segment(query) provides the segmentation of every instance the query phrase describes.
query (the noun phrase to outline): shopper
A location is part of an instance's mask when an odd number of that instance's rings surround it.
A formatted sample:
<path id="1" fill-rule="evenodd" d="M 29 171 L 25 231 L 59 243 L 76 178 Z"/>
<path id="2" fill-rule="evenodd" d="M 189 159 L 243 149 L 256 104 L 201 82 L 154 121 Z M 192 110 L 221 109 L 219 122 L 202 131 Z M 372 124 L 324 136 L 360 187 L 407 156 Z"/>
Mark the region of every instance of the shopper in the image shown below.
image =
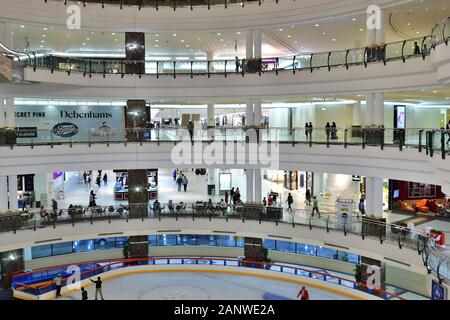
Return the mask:
<path id="1" fill-rule="evenodd" d="M 193 143 L 193 139 L 194 127 L 194 123 L 190 120 L 187 127 L 188 127 L 188 129 L 190 137 L 191 142 Z"/>
<path id="2" fill-rule="evenodd" d="M 310 140 L 312 140 L 313 126 L 312 122 L 309 122 L 309 130 Z"/>
<path id="3" fill-rule="evenodd" d="M 448 134 L 448 139 L 446 143 L 449 144 L 450 144 L 450 120 L 449 120 L 446 126 L 447 136 Z"/>
<path id="4" fill-rule="evenodd" d="M 240 65 L 240 61 L 237 55 L 235 58 L 235 70 L 237 75 L 239 72 Z"/>
<path id="5" fill-rule="evenodd" d="M 45 206 L 41 206 L 40 211 L 39 210 L 41 218 L 43 219 L 47 218 L 48 221 L 49 219 L 49 215 L 47 211 L 44 207 Z"/>
<path id="6" fill-rule="evenodd" d="M 364 217 L 366 213 L 365 210 L 365 205 L 363 197 L 362 199 L 361 197 L 358 208 L 359 210 L 357 217 L 359 218 L 360 213 L 361 214 L 363 218 Z"/>
<path id="7" fill-rule="evenodd" d="M 307 205 L 311 205 L 311 194 L 310 189 L 307 189 L 306 192 L 305 197 L 305 201 Z"/>
<path id="8" fill-rule="evenodd" d="M 184 178 L 180 175 L 177 179 L 176 181 L 178 188 L 179 193 L 181 190 L 182 183 L 183 179 Z"/>
<path id="9" fill-rule="evenodd" d="M 331 129 L 331 139 L 335 140 L 336 138 L 337 140 L 337 126 L 335 122 L 332 122 Z"/>
<path id="10" fill-rule="evenodd" d="M 176 183 L 177 175 L 177 171 L 175 168 L 172 175 L 173 175 L 173 181 L 175 181 Z"/>
<path id="11" fill-rule="evenodd" d="M 107 186 L 108 182 L 108 177 L 106 173 L 105 173 L 103 177 L 103 180 L 104 186 Z"/>
<path id="12" fill-rule="evenodd" d="M 96 184 L 99 188 L 101 185 L 101 177 L 99 174 L 96 179 Z"/>
<path id="13" fill-rule="evenodd" d="M 54 199 L 52 199 L 52 218 L 55 219 L 56 219 L 57 215 L 58 204 L 56 200 Z"/>
<path id="14" fill-rule="evenodd" d="M 88 294 L 86 290 L 85 291 L 84 287 L 81 287 L 81 291 L 82 299 L 80 300 L 88 300 Z"/>
<path id="15" fill-rule="evenodd" d="M 288 206 L 288 210 L 292 211 L 292 207 L 291 207 L 293 203 L 293 198 L 291 194 L 292 193 L 289 193 L 287 199 Z"/>
<path id="16" fill-rule="evenodd" d="M 316 211 L 320 219 L 320 212 L 318 206 L 318 201 L 315 195 L 313 198 L 313 206 L 312 211 L 312 215 L 313 217 Z"/>
<path id="17" fill-rule="evenodd" d="M 184 188 L 184 192 L 185 192 L 187 191 L 188 179 L 185 175 L 182 180 L 182 183 Z"/>
<path id="18" fill-rule="evenodd" d="M 84 170 L 83 175 L 83 181 L 85 185 L 87 182 L 87 174 Z"/>
<path id="19" fill-rule="evenodd" d="M 230 192 L 230 194 L 232 201 L 234 198 L 235 192 L 235 188 L 233 186 Z"/>
<path id="20" fill-rule="evenodd" d="M 414 55 L 420 55 L 421 53 L 420 48 L 417 42 L 414 42 Z"/>
<path id="21" fill-rule="evenodd" d="M 309 300 L 309 294 L 305 286 L 303 286 L 301 290 L 299 292 L 297 296 L 297 298 L 300 297 L 300 300 Z"/>
<path id="22" fill-rule="evenodd" d="M 87 184 L 88 188 L 91 188 L 91 180 L 92 180 L 90 175 L 88 175 L 87 180 Z"/>
<path id="23" fill-rule="evenodd" d="M 305 132 L 306 140 L 308 140 L 309 132 L 309 125 L 306 121 L 305 126 Z"/>
<path id="24" fill-rule="evenodd" d="M 56 298 L 60 296 L 61 296 L 62 281 L 62 277 L 61 274 L 58 274 L 53 280 L 55 284 L 56 290 Z"/>
<path id="25" fill-rule="evenodd" d="M 98 294 L 100 294 L 101 299 L 104 300 L 102 292 L 102 284 L 101 277 L 99 276 L 96 281 L 95 281 L 91 279 L 90 278 L 91 282 L 92 282 L 96 284 L 95 296 L 95 300 L 97 300 Z"/>
<path id="26" fill-rule="evenodd" d="M 228 191 L 225 191 L 224 200 L 225 198 L 225 202 L 228 206 L 229 200 L 229 196 Z"/>
<path id="27" fill-rule="evenodd" d="M 325 129 L 327 140 L 331 139 L 330 138 L 331 127 L 328 121 L 325 127 Z"/>
<path id="28" fill-rule="evenodd" d="M 264 197 L 262 203 L 265 208 L 267 206 L 267 202 L 266 197 Z"/>
<path id="29" fill-rule="evenodd" d="M 424 57 L 428 55 L 429 54 L 429 50 L 428 49 L 427 44 L 425 44 L 423 45 L 422 54 Z"/>
<path id="30" fill-rule="evenodd" d="M 98 206 L 96 204 L 96 196 L 93 190 L 91 190 L 90 194 L 89 203 L 89 207 L 94 207 Z"/>

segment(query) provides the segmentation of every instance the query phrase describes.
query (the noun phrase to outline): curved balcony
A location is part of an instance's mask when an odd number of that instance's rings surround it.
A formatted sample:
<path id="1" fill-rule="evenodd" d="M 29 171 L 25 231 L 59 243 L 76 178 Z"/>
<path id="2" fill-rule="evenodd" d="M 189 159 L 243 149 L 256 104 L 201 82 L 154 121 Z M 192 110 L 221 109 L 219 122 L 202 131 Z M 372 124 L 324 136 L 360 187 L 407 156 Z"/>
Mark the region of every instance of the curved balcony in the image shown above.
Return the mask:
<path id="1" fill-rule="evenodd" d="M 311 237 L 311 232 L 318 236 L 316 240 L 314 236 L 308 241 L 329 243 L 333 243 L 342 248 L 350 247 L 353 252 L 406 265 L 418 272 L 435 271 L 441 279 L 450 280 L 448 269 L 438 267 L 443 263 L 435 264 L 435 256 L 442 256 L 444 251 L 435 245 L 435 238 L 430 234 L 398 225 L 385 223 L 372 218 L 358 219 L 354 212 L 345 217 L 336 214 L 312 215 L 309 211 L 297 210 L 290 211 L 279 207 L 264 207 L 258 204 L 248 203 L 233 205 L 233 206 L 203 203 L 154 204 L 62 209 L 55 212 L 49 211 L 44 214 L 30 212 L 0 217 L 0 237 L 6 251 L 35 244 L 90 239 L 94 234 L 85 230 L 94 230 L 95 236 L 106 235 L 148 234 L 147 228 L 152 229 L 151 233 L 158 233 L 176 232 L 180 234 L 192 232 L 190 223 L 196 224 L 195 230 L 200 233 L 227 234 L 261 237 L 261 232 L 275 238 L 282 234 L 284 239 L 289 239 Z M 427 269 L 420 269 L 421 265 Z M 220 225 L 220 231 L 216 228 Z"/>

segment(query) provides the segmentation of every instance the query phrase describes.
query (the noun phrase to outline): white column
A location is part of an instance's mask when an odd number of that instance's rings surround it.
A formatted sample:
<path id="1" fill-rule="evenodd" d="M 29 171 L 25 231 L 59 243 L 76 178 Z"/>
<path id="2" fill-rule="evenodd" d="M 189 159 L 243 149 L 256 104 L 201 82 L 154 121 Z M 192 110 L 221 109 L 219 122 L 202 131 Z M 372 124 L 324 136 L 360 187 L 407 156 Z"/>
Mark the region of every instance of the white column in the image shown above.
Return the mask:
<path id="1" fill-rule="evenodd" d="M 7 176 L 0 176 L 0 213 L 4 213 L 8 211 L 8 200 L 7 181 Z"/>
<path id="2" fill-rule="evenodd" d="M 381 28 L 380 29 L 376 29 L 376 36 L 375 38 L 377 46 L 383 46 L 385 43 L 385 10 L 382 9 L 380 12 L 380 24 Z"/>
<path id="3" fill-rule="evenodd" d="M 361 113 L 362 115 L 361 108 L 361 103 L 359 100 L 358 102 L 354 103 L 352 107 L 352 125 L 358 126 L 361 125 Z"/>
<path id="4" fill-rule="evenodd" d="M 216 185 L 215 180 L 215 169 L 211 168 L 208 168 L 207 171 L 207 185 L 210 186 L 214 186 Z M 215 190 L 215 194 L 210 195 L 213 196 L 216 194 L 218 194 L 218 190 Z"/>
<path id="5" fill-rule="evenodd" d="M 212 51 L 208 51 L 207 54 L 207 60 L 209 61 L 213 61 L 214 59 L 214 55 Z M 210 72 L 213 72 L 214 70 L 214 64 L 212 63 L 210 63 Z"/>
<path id="6" fill-rule="evenodd" d="M 253 170 L 253 169 L 246 169 L 246 201 L 249 202 L 254 202 L 254 182 L 253 175 L 254 177 Z"/>
<path id="7" fill-rule="evenodd" d="M 8 178 L 8 186 L 9 192 L 8 196 L 9 202 L 9 210 L 12 211 L 17 211 L 18 209 L 18 198 L 17 179 L 17 175 L 9 175 Z"/>
<path id="8" fill-rule="evenodd" d="M 0 128 L 5 126 L 6 124 L 5 110 L 4 103 L 4 97 L 0 96 Z"/>
<path id="9" fill-rule="evenodd" d="M 259 126 L 257 127 L 261 126 L 262 112 L 261 102 L 261 98 L 255 98 L 253 99 L 254 109 L 254 125 Z"/>
<path id="10" fill-rule="evenodd" d="M 261 169 L 255 169 L 254 172 L 254 201 L 258 203 L 261 203 L 262 201 L 262 182 Z"/>
<path id="11" fill-rule="evenodd" d="M 366 95 L 366 99 L 365 118 L 364 116 L 365 120 L 364 122 L 365 126 L 375 125 L 374 124 L 374 119 L 375 99 L 375 94 L 371 93 L 369 93 Z"/>
<path id="12" fill-rule="evenodd" d="M 3 22 L 5 23 L 0 23 L 0 40 L 4 45 L 10 49 L 14 50 L 15 49 L 14 47 L 12 30 L 13 30 L 11 25 L 9 23 Z"/>
<path id="13" fill-rule="evenodd" d="M 246 107 L 246 126 L 250 126 L 254 124 L 253 109 L 253 102 L 252 98 L 248 98 L 247 100 Z"/>
<path id="14" fill-rule="evenodd" d="M 214 104 L 210 103 L 208 103 L 207 106 L 207 127 L 210 128 L 214 128 L 215 126 L 215 117 L 214 108 Z"/>
<path id="15" fill-rule="evenodd" d="M 255 29 L 253 32 L 253 39 L 254 53 L 254 57 L 257 58 L 261 58 L 262 56 L 262 34 L 261 29 Z"/>
<path id="16" fill-rule="evenodd" d="M 376 93 L 374 96 L 374 105 L 373 120 L 373 124 L 377 125 L 378 126 L 383 126 L 384 124 L 384 93 Z"/>
<path id="17" fill-rule="evenodd" d="M 5 99 L 6 107 L 6 119 L 5 123 L 7 127 L 15 127 L 16 125 L 15 117 L 14 98 L 7 98 Z"/>
<path id="18" fill-rule="evenodd" d="M 383 178 L 366 177 L 366 187 L 365 185 L 366 193 L 365 197 L 366 199 L 366 211 L 368 215 L 373 215 L 377 217 L 383 217 Z"/>
<path id="19" fill-rule="evenodd" d="M 406 128 L 416 128 L 415 124 L 416 120 L 415 111 L 415 106 L 407 106 L 406 109 Z"/>
<path id="20" fill-rule="evenodd" d="M 248 30 L 246 36 L 246 58 L 249 59 L 253 58 L 254 54 L 253 49 L 253 30 Z"/>

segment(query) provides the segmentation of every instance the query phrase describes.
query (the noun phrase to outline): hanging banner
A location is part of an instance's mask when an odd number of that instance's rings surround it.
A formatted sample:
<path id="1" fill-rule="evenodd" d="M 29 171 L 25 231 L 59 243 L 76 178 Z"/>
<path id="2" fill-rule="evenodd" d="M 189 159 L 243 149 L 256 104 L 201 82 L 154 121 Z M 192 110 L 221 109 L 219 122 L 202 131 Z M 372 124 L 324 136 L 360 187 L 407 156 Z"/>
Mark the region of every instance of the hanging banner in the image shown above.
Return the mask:
<path id="1" fill-rule="evenodd" d="M 70 141 L 78 142 L 95 141 L 125 141 L 124 124 L 124 112 L 122 106 L 57 106 L 49 105 L 47 106 L 17 106 L 15 114 L 17 127 L 22 128 L 18 137 L 18 142 L 47 142 Z"/>

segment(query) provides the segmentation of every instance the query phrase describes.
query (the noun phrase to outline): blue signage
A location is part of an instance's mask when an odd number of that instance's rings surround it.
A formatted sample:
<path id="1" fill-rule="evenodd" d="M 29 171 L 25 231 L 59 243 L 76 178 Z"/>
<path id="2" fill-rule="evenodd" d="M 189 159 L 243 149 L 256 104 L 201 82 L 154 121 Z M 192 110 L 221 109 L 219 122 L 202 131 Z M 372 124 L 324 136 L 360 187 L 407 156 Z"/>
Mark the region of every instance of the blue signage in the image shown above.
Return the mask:
<path id="1" fill-rule="evenodd" d="M 431 300 L 447 300 L 447 291 L 445 287 L 434 280 L 432 280 L 432 285 Z"/>

